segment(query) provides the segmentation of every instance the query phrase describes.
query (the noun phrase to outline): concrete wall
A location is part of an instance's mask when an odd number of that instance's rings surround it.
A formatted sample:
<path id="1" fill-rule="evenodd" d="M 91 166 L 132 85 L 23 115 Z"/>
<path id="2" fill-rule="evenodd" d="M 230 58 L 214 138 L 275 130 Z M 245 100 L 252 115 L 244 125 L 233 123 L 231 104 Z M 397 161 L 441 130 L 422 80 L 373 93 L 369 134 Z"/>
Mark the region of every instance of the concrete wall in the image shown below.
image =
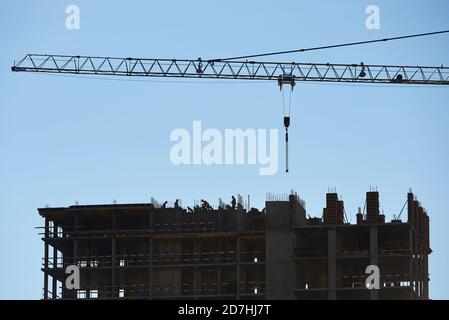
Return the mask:
<path id="1" fill-rule="evenodd" d="M 293 299 L 293 287 L 296 282 L 293 261 L 293 234 L 291 230 L 292 225 L 304 224 L 305 218 L 305 210 L 295 201 L 291 199 L 290 201 L 270 201 L 266 202 L 266 262 L 265 270 L 266 286 L 266 299 Z"/>

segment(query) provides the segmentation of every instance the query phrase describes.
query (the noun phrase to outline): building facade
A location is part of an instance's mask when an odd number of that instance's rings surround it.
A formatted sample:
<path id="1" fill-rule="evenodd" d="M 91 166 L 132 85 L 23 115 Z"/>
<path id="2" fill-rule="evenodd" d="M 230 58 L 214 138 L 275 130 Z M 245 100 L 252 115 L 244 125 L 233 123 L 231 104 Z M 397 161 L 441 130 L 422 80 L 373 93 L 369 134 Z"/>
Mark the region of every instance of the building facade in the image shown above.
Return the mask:
<path id="1" fill-rule="evenodd" d="M 44 255 L 42 269 L 44 276 L 43 299 L 428 299 L 428 256 L 431 252 L 429 244 L 429 217 L 411 192 L 407 196 L 407 222 L 396 219 L 388 223 L 379 211 L 379 194 L 375 191 L 367 192 L 365 210 L 356 214 L 357 224 L 349 224 L 345 218 L 344 204 L 335 193 L 328 193 L 322 218 L 307 217 L 304 202 L 295 194 L 283 197 L 269 197 L 263 210 L 244 210 L 242 204 L 214 209 L 210 207 L 180 208 L 168 208 L 150 204 L 79 205 L 61 208 L 42 208 L 38 211 L 46 223 L 43 229 Z M 365 287 L 366 269 L 370 265 L 378 266 L 380 273 L 380 290 L 369 290 Z M 80 288 L 75 289 L 66 288 L 67 266 L 75 266 L 79 269 Z"/>

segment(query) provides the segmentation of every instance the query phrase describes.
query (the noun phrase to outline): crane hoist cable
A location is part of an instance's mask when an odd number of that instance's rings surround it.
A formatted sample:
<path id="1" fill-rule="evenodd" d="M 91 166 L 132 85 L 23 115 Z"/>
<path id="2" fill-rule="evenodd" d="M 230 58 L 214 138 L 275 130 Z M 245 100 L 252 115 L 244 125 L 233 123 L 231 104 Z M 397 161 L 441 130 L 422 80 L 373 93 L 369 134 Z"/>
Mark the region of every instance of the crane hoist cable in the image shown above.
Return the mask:
<path id="1" fill-rule="evenodd" d="M 290 74 L 285 74 L 278 77 L 278 85 L 279 85 L 282 97 L 283 112 L 283 116 L 285 131 L 285 147 L 286 155 L 285 159 L 286 163 L 286 172 L 289 173 L 289 165 L 288 161 L 289 157 L 288 138 L 288 129 L 290 125 L 291 105 L 292 95 L 295 84 L 295 79 L 294 75 Z M 287 102 L 286 99 L 286 94 L 287 96 Z"/>

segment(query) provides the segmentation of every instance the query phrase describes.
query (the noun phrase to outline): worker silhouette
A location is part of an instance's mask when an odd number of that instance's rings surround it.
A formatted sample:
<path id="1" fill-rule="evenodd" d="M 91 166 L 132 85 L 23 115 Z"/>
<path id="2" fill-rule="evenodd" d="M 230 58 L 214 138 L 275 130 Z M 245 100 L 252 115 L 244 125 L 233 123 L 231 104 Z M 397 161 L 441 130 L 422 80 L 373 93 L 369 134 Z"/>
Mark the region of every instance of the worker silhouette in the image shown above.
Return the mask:
<path id="1" fill-rule="evenodd" d="M 174 208 L 179 208 L 180 207 L 179 204 L 179 199 L 176 199 L 175 203 L 174 204 Z"/>
<path id="2" fill-rule="evenodd" d="M 202 209 L 208 210 L 212 209 L 211 205 L 208 203 L 209 202 L 203 199 L 201 199 L 202 207 Z"/>
<path id="3" fill-rule="evenodd" d="M 235 210 L 236 208 L 236 198 L 233 196 L 232 195 L 231 206 L 232 210 Z"/>
<path id="4" fill-rule="evenodd" d="M 166 208 L 167 204 L 167 201 L 165 201 L 162 206 L 162 208 Z"/>

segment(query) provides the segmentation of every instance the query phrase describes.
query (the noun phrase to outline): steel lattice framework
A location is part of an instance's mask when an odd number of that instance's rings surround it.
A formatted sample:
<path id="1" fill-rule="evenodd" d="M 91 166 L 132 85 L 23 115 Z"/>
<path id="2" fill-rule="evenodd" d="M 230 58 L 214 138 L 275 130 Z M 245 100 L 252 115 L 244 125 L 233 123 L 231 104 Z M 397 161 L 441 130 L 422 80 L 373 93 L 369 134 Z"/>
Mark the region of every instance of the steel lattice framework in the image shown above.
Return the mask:
<path id="1" fill-rule="evenodd" d="M 164 59 L 138 58 L 122 58 L 35 54 L 29 54 L 11 67 L 12 71 L 19 72 L 36 72 L 70 74 L 115 76 L 134 77 L 198 78 L 211 79 L 268 80 L 280 81 L 283 77 L 297 81 L 334 82 L 351 83 L 394 84 L 410 84 L 449 85 L 449 67 L 409 66 L 346 64 L 314 63 L 241 61 L 212 60 Z"/>

